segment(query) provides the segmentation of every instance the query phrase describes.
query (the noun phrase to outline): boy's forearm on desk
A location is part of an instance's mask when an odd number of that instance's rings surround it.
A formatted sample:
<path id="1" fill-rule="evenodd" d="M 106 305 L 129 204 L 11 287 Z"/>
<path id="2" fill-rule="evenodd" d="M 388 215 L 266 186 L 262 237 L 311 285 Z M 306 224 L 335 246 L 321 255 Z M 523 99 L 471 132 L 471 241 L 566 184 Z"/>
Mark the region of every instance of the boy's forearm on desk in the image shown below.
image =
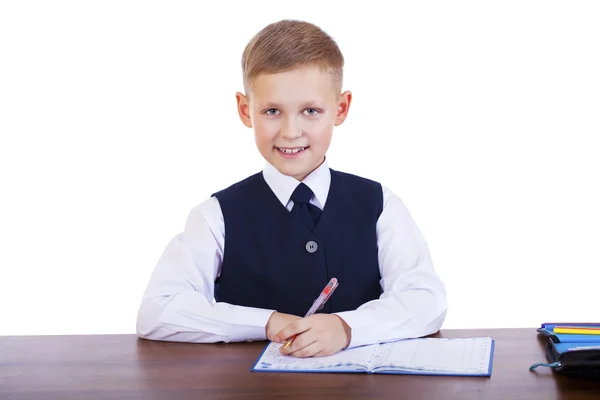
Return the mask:
<path id="1" fill-rule="evenodd" d="M 438 331 L 444 321 L 447 308 L 445 297 L 425 290 L 401 292 L 400 293 L 370 302 L 353 311 L 337 313 L 351 328 L 351 341 L 349 348 L 376 343 L 424 336 Z"/>
<path id="2" fill-rule="evenodd" d="M 139 311 L 137 323 L 137 332 L 140 337 L 153 340 L 161 340 L 210 343 L 217 342 L 232 342 L 250 340 L 265 340 L 265 326 L 273 311 L 232 305 L 225 303 L 209 303 L 202 294 L 195 292 L 190 292 L 169 296 L 144 299 Z"/>

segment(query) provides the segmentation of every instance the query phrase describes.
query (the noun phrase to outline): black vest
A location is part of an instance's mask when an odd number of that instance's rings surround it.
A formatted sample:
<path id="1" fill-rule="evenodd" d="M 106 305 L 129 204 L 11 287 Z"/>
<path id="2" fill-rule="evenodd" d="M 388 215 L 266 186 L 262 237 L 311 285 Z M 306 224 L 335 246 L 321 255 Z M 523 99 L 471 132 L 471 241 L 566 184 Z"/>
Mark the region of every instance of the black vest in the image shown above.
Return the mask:
<path id="1" fill-rule="evenodd" d="M 225 246 L 222 270 L 215 283 L 215 301 L 245 306 L 276 310 L 280 312 L 303 316 L 332 277 L 338 278 L 339 286 L 321 311 L 328 313 L 354 310 L 364 303 L 378 298 L 381 294 L 376 225 L 383 208 L 382 188 L 380 184 L 357 176 L 331 170 L 331 182 L 328 197 L 320 220 L 312 233 L 291 215 L 274 194 L 260 172 L 213 195 L 218 199 L 224 217 L 225 229 Z"/>

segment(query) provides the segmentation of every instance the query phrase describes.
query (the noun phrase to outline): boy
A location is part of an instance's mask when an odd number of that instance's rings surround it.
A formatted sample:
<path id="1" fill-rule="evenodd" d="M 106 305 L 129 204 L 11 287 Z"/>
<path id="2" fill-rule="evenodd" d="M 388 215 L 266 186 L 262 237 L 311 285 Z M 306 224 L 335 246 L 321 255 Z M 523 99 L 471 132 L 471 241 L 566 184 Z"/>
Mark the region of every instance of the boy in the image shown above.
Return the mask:
<path id="1" fill-rule="evenodd" d="M 267 162 L 264 170 L 217 193 L 191 211 L 184 231 L 170 242 L 154 270 L 139 310 L 137 328 L 139 337 L 155 340 L 202 342 L 265 340 L 282 342 L 296 334 L 296 339 L 283 353 L 299 357 L 331 355 L 345 348 L 431 334 L 441 327 L 447 309 L 444 286 L 434 271 L 426 243 L 400 199 L 377 182 L 328 169 L 326 157 L 334 126 L 341 125 L 347 116 L 352 97 L 350 92 L 341 93 L 343 57 L 335 41 L 319 28 L 307 22 L 284 20 L 267 26 L 248 43 L 242 58 L 245 95 L 236 93 L 238 113 L 243 123 L 254 130 L 258 150 Z M 302 318 L 331 277 L 338 278 L 339 286 L 320 313 Z"/>

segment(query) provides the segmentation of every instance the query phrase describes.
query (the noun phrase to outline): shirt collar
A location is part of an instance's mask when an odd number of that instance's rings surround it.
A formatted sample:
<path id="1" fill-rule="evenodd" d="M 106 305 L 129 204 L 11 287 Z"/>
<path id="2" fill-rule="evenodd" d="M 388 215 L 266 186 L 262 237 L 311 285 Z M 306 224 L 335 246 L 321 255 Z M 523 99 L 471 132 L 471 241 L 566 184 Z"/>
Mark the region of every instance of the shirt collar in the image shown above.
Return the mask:
<path id="1" fill-rule="evenodd" d="M 282 174 L 275 167 L 266 162 L 263 172 L 263 176 L 266 182 L 284 207 L 287 205 L 293 192 L 300 183 L 296 178 Z M 326 159 L 321 165 L 305 178 L 302 182 L 306 184 L 314 193 L 314 201 L 319 208 L 324 209 L 328 194 L 331 180 L 331 176 L 327 161 Z"/>

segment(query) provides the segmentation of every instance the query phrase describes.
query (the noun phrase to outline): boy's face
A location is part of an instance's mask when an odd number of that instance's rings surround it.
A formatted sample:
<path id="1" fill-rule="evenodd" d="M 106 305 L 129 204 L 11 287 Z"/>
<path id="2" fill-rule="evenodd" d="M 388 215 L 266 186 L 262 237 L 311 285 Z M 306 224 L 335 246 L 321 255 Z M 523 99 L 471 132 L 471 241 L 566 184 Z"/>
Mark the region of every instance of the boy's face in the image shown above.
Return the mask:
<path id="1" fill-rule="evenodd" d="M 240 93 L 236 94 L 239 115 L 244 125 L 254 128 L 256 144 L 263 157 L 283 174 L 292 176 L 301 181 L 322 163 L 331 141 L 334 126 L 340 125 L 346 118 L 351 100 L 351 92 L 346 92 L 340 95 L 334 88 L 333 78 L 328 72 L 323 72 L 316 66 L 303 66 L 284 72 L 272 74 L 262 74 L 253 79 L 251 92 L 248 97 Z"/>

